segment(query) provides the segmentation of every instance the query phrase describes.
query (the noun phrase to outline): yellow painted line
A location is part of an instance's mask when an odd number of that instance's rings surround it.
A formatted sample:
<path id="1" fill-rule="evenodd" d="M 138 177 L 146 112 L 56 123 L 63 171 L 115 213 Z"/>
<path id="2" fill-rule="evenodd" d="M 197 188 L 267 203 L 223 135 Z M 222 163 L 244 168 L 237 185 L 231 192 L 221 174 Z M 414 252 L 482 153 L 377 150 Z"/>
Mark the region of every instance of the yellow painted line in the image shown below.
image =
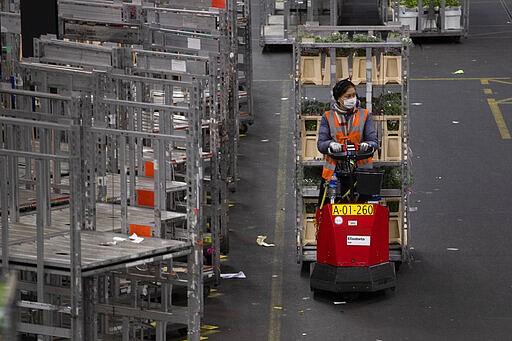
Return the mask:
<path id="1" fill-rule="evenodd" d="M 501 100 L 497 100 L 496 103 L 499 104 L 512 104 L 512 97 L 510 98 L 503 99 Z"/>
<path id="2" fill-rule="evenodd" d="M 484 88 L 486 89 L 483 89 L 484 94 L 488 95 L 492 95 L 493 93 L 492 89 L 488 88 Z"/>
<path id="3" fill-rule="evenodd" d="M 494 98 L 488 98 L 487 100 L 490 108 L 499 130 L 501 135 L 502 139 L 510 139 L 511 137 L 510 133 L 508 129 L 498 104 Z"/>
<path id="4" fill-rule="evenodd" d="M 502 82 L 504 82 L 504 80 L 508 80 L 512 78 L 510 77 L 502 77 L 504 78 L 492 77 L 473 78 L 467 77 L 469 78 L 461 77 L 450 77 L 442 78 L 444 77 L 440 77 L 438 78 L 413 78 L 410 80 L 417 81 L 480 81 L 482 85 L 483 84 L 489 84 L 489 81 Z"/>
<path id="5" fill-rule="evenodd" d="M 285 212 L 281 209 L 285 207 L 287 169 L 284 165 L 286 164 L 287 150 L 289 136 L 288 107 L 288 101 L 282 100 L 281 105 L 279 142 L 277 181 L 276 184 L 276 207 L 275 216 L 274 239 L 275 246 L 273 249 L 273 258 L 270 301 L 268 341 L 280 341 L 281 337 L 281 311 L 274 308 L 282 306 L 283 266 L 285 237 L 284 236 Z M 282 98 L 289 97 L 289 88 L 287 84 L 283 84 L 282 93 Z"/>
<path id="6" fill-rule="evenodd" d="M 488 81 L 497 82 L 495 83 L 500 83 L 510 85 L 512 85 L 512 82 L 508 81 L 506 81 L 498 79 L 491 79 Z"/>

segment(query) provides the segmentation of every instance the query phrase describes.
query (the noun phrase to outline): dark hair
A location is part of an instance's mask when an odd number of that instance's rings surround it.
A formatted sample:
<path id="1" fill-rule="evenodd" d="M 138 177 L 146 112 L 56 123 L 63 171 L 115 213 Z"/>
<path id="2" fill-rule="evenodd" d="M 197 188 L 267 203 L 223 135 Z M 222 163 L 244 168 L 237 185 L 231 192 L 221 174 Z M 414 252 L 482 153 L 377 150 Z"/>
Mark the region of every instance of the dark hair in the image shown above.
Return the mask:
<path id="1" fill-rule="evenodd" d="M 335 101 L 338 101 L 339 97 L 347 91 L 351 87 L 355 89 L 356 87 L 348 78 L 338 81 L 333 88 L 332 93 L 333 91 L 333 96 Z"/>

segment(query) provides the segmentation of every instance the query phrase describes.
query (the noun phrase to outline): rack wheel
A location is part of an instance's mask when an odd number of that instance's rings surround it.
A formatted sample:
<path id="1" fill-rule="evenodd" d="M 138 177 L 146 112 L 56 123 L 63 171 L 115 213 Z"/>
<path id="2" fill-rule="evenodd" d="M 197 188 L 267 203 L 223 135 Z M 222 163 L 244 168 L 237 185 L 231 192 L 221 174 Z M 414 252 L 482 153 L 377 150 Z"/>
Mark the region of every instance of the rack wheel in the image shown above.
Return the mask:
<path id="1" fill-rule="evenodd" d="M 203 296 L 204 300 L 206 300 L 210 294 L 211 292 L 211 286 L 209 285 L 204 285 L 203 288 Z"/>
<path id="2" fill-rule="evenodd" d="M 246 134 L 248 130 L 248 128 L 249 128 L 247 124 L 240 124 L 239 129 L 239 134 Z"/>

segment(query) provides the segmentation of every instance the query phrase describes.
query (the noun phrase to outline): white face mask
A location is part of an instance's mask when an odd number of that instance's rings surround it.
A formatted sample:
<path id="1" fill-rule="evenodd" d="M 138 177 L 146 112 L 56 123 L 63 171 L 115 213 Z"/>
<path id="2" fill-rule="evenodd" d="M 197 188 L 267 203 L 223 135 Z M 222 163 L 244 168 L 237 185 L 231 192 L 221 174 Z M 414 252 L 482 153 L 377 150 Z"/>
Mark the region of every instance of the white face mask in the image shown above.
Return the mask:
<path id="1" fill-rule="evenodd" d="M 344 100 L 344 106 L 349 109 L 353 109 L 355 107 L 357 99 L 356 98 L 356 97 L 353 98 Z"/>

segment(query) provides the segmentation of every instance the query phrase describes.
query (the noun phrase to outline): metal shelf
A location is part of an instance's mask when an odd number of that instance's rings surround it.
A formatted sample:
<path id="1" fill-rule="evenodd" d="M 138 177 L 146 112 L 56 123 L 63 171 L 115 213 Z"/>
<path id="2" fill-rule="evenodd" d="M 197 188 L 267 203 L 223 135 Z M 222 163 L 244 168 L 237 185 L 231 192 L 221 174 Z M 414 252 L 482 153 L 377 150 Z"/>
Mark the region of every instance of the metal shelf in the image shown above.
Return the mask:
<path id="1" fill-rule="evenodd" d="M 30 300 L 23 309 L 43 309 L 38 325 L 22 321 L 18 330 L 27 333 L 70 337 L 75 340 L 93 340 L 113 332 L 97 322 L 112 319 L 107 310 L 115 308 L 122 325 L 122 338 L 129 339 L 137 333 L 146 333 L 145 319 L 152 318 L 158 323 L 151 332 L 156 340 L 165 340 L 166 323 L 187 323 L 189 340 L 198 340 L 202 306 L 203 274 L 217 282 L 220 260 L 220 241 L 228 239 L 227 185 L 237 179 L 237 156 L 239 102 L 252 112 L 252 71 L 249 3 L 229 2 L 228 8 L 215 9 L 201 0 L 183 2 L 183 9 L 105 1 L 83 1 L 61 0 L 59 4 L 59 35 L 71 41 L 62 41 L 51 35 L 36 40 L 36 59 L 19 62 L 15 47 L 2 62 L 2 76 L 16 76 L 12 86 L 5 83 L 0 88 L 2 136 L 0 147 L 0 168 L 13 182 L 0 181 L 0 204 L 2 211 L 11 213 L 2 216 L 2 263 L 4 269 L 17 268 L 30 284 Z M 103 299 L 119 288 L 119 281 L 130 279 L 133 292 L 137 292 L 136 287 L 158 283 L 162 304 L 154 311 L 113 303 L 107 306 Z M 132 222 L 150 225 L 156 235 L 165 235 L 175 239 L 148 239 L 137 245 L 137 252 L 116 250 L 122 245 L 99 245 L 106 235 L 99 230 L 115 230 L 126 236 Z M 171 271 L 175 257 L 188 257 L 187 277 L 178 283 L 188 285 L 188 308 L 174 309 L 168 299 L 173 281 L 166 281 L 160 269 L 165 264 Z M 204 269 L 200 242 L 208 219 L 214 250 L 213 268 Z M 154 194 L 154 208 L 132 207 L 138 197 L 135 189 L 143 189 Z M 166 211 L 167 204 L 177 192 L 183 192 L 187 213 Z M 20 216 L 18 199 L 33 194 L 35 213 L 29 216 Z M 53 310 L 50 301 L 61 299 L 61 293 L 70 298 L 70 310 L 79 312 L 71 315 Z M 69 192 L 66 207 L 57 211 L 50 209 L 57 190 Z M 6 41 L 14 46 L 20 35 L 14 23 Z M 238 71 L 243 73 L 239 96 L 223 89 L 238 89 Z M 59 289 L 56 295 L 43 279 L 46 274 L 53 274 L 51 286 Z M 147 174 L 146 161 L 154 161 L 152 180 Z M 165 248 L 167 244 L 182 245 L 175 252 Z M 29 250 L 30 259 L 23 260 L 20 254 Z M 174 180 L 180 173 L 185 174 L 183 183 Z M 217 199 L 206 205 L 206 195 Z M 140 268 L 152 269 L 141 277 Z M 18 167 L 18 160 L 23 160 L 27 167 Z M 96 203 L 98 197 L 110 203 Z M 18 17 L 2 13 L 2 18 Z M 239 18 L 246 18 L 247 22 L 238 24 Z M 135 297 L 143 305 L 145 297 Z M 21 186 L 29 186 L 24 195 Z M 154 248 L 145 249 L 155 240 Z"/>

